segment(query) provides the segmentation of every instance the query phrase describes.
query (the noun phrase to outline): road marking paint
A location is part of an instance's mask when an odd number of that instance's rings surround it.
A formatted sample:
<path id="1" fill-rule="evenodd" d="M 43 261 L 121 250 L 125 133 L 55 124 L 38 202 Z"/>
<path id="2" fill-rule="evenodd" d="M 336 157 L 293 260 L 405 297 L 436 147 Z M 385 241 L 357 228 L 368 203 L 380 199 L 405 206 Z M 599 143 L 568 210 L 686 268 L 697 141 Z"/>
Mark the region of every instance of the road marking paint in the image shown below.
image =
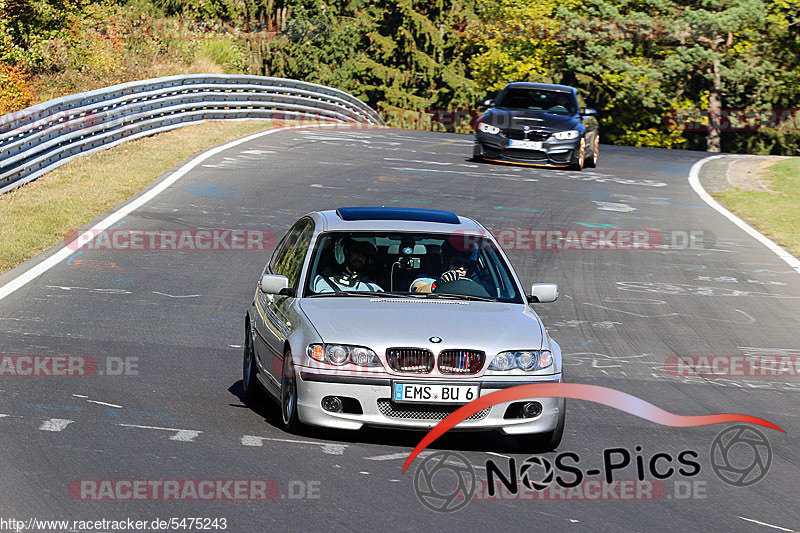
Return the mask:
<path id="1" fill-rule="evenodd" d="M 147 203 L 176 182 L 191 170 L 210 158 L 226 150 L 264 136 L 283 131 L 307 128 L 349 127 L 335 122 L 334 124 L 301 125 L 276 128 L 260 132 L 229 142 L 198 155 L 148 191 L 115 211 L 88 231 L 79 236 L 75 242 L 80 243 L 84 246 L 93 240 L 97 232 L 105 230 L 122 219 L 129 214 Z M 17 277 L 0 287 L 0 301 L 6 297 L 68 258 L 74 253 L 74 249 L 65 246 L 49 257 L 28 269 Z"/>
<path id="2" fill-rule="evenodd" d="M 367 460 L 378 461 L 384 461 L 400 459 L 406 459 L 411 452 L 409 450 L 405 452 L 401 452 L 390 454 L 381 455 L 369 457 L 363 458 Z M 419 457 L 423 458 L 426 456 L 430 455 L 435 452 L 429 451 L 424 451 L 420 453 Z"/>
<path id="3" fill-rule="evenodd" d="M 747 518 L 745 517 L 737 516 L 737 518 L 754 523 L 764 526 L 783 531 L 790 532 L 794 532 L 794 530 L 781 527 L 770 524 L 756 520 Z"/>
<path id="4" fill-rule="evenodd" d="M 344 452 L 348 445 L 315 441 L 310 441 L 290 439 L 263 437 L 246 435 L 241 438 L 241 444 L 245 446 L 262 447 L 263 445 L 263 441 L 271 441 L 298 444 L 306 444 L 310 445 L 321 446 L 323 453 L 334 455 L 343 455 Z"/>
<path id="5" fill-rule="evenodd" d="M 7 414 L 0 414 L 0 418 L 6 417 L 10 416 Z"/>
<path id="6" fill-rule="evenodd" d="M 510 456 L 504 455 L 499 453 L 488 451 L 490 452 L 485 452 L 488 454 L 504 458 L 510 458 Z"/>
<path id="7" fill-rule="evenodd" d="M 80 290 L 84 290 L 92 292 L 96 292 L 110 294 L 131 294 L 131 292 L 123 289 L 109 288 L 94 288 L 74 286 L 65 286 L 45 285 L 44 288 L 55 288 L 60 289 L 65 291 Z M 4 298 L 2 292 L 5 287 L 0 288 L 0 299 Z"/>
<path id="8" fill-rule="evenodd" d="M 242 348 L 242 345 L 234 344 L 229 344 L 229 347 L 234 348 Z"/>
<path id="9" fill-rule="evenodd" d="M 141 425 L 122 423 L 118 423 L 114 425 L 125 427 L 128 427 L 146 429 L 151 429 L 175 432 L 175 434 L 170 437 L 170 440 L 185 442 L 196 442 L 193 440 L 203 432 L 201 431 L 180 429 Z"/>
<path id="10" fill-rule="evenodd" d="M 344 190 L 345 188 L 344 187 L 332 186 L 328 186 L 320 184 L 311 184 L 310 187 L 316 188 L 331 189 L 340 190 Z"/>
<path id="11" fill-rule="evenodd" d="M 343 455 L 346 447 L 345 445 L 337 444 L 322 444 L 322 451 L 327 454 L 334 455 Z"/>
<path id="12" fill-rule="evenodd" d="M 795 272 L 800 273 L 800 259 L 793 256 L 787 251 L 768 238 L 723 206 L 712 197 L 708 193 L 702 186 L 700 182 L 699 175 L 701 169 L 705 163 L 723 157 L 722 154 L 705 158 L 697 162 L 691 167 L 688 178 L 689 183 L 692 188 L 700 197 L 704 202 L 724 216 L 749 235 L 771 250 L 790 266 Z"/>
<path id="13" fill-rule="evenodd" d="M 198 294 L 186 295 L 173 295 L 156 291 L 152 291 L 153 294 L 161 295 L 166 296 L 172 298 L 189 298 L 200 297 L 203 296 Z"/>
<path id="14" fill-rule="evenodd" d="M 119 405 L 93 400 L 87 399 L 86 401 L 90 403 L 92 403 L 109 407 L 115 408 L 122 409 L 123 407 Z"/>
<path id="15" fill-rule="evenodd" d="M 365 475 L 369 475 L 369 472 L 365 471 L 361 471 L 358 473 Z"/>
<path id="16" fill-rule="evenodd" d="M 73 394 L 72 395 L 73 397 L 82 398 L 87 398 L 89 397 L 85 395 Z"/>
<path id="17" fill-rule="evenodd" d="M 53 418 L 43 422 L 39 429 L 43 431 L 59 432 L 66 428 L 70 424 L 74 422 L 71 420 Z"/>

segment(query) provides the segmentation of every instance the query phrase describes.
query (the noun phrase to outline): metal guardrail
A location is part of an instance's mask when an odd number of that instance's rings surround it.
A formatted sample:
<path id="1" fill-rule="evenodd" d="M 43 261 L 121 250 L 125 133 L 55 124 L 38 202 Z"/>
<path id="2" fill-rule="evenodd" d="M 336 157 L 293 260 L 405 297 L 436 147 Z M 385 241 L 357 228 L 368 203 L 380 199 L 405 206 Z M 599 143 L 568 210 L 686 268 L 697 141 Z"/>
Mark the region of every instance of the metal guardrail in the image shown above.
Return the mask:
<path id="1" fill-rule="evenodd" d="M 380 115 L 366 104 L 346 92 L 313 83 L 277 78 L 240 75 L 202 75 L 174 76 L 133 82 L 60 98 L 0 117 L 0 194 L 30 181 L 80 155 L 106 149 L 126 141 L 210 119 L 277 118 L 291 120 L 310 120 L 385 125 Z"/>

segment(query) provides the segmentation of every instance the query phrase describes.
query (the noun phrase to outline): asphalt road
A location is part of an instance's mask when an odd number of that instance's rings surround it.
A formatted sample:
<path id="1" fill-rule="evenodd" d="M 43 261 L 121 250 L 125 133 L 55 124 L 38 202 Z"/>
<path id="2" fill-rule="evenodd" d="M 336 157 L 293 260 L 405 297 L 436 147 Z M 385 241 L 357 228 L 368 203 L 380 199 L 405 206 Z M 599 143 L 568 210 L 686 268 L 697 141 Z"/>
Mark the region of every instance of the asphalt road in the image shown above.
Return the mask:
<path id="1" fill-rule="evenodd" d="M 771 443 L 772 459 L 767 476 L 754 486 L 736 487 L 723 482 L 712 470 L 709 453 L 714 436 L 731 424 L 678 429 L 660 425 L 598 404 L 570 400 L 564 441 L 557 452 L 575 452 L 585 468 L 601 466 L 604 448 L 640 449 L 646 466 L 652 454 L 696 450 L 701 468 L 696 476 L 666 478 L 660 498 L 634 502 L 607 494 L 598 501 L 556 495 L 553 500 L 473 501 L 456 513 L 436 513 L 421 505 L 413 489 L 415 463 L 404 475 L 401 465 L 422 434 L 369 430 L 352 433 L 321 431 L 298 437 L 281 431 L 273 404 L 253 411 L 240 400 L 243 317 L 270 251 L 185 251 L 181 252 L 82 250 L 0 302 L 0 355 L 78 355 L 96 358 L 103 373 L 87 377 L 0 377 L 0 518 L 81 520 L 189 517 L 226 518 L 228 531 L 303 530 L 418 530 L 422 527 L 446 531 L 540 530 L 665 531 L 688 530 L 788 531 L 800 528 L 799 380 L 796 376 L 704 378 L 672 376 L 664 365 L 672 355 L 799 355 L 800 276 L 776 256 L 701 201 L 686 182 L 689 169 L 704 153 L 602 146 L 599 168 L 580 172 L 470 163 L 471 139 L 465 136 L 391 130 L 306 130 L 282 131 L 236 146 L 209 159 L 119 223 L 127 229 L 263 229 L 280 236 L 305 212 L 349 205 L 388 205 L 447 209 L 476 219 L 492 229 L 651 229 L 669 236 L 696 231 L 692 246 L 639 251 L 512 250 L 508 253 L 523 282 L 559 282 L 561 298 L 535 308 L 562 347 L 567 380 L 623 390 L 671 412 L 688 415 L 740 413 L 766 418 L 787 432 L 759 428 Z M 84 480 L 269 479 L 281 488 L 273 501 L 82 501 L 68 491 L 71 481 Z M 432 448 L 460 452 L 483 476 L 487 459 L 505 467 L 510 456 L 522 463 L 528 456 L 513 440 L 489 432 L 445 436 Z M 636 479 L 634 461 L 616 479 Z M 0 286 L 40 258 L 0 278 Z M 129 371 L 113 375 L 122 360 Z"/>

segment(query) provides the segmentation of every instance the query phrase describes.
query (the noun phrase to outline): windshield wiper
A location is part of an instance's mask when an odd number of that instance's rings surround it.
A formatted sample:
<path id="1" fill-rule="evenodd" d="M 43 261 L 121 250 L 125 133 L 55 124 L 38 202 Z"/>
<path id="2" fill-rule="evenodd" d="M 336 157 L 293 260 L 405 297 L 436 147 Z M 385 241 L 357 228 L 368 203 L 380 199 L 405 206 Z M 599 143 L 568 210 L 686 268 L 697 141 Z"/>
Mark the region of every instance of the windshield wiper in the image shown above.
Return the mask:
<path id="1" fill-rule="evenodd" d="M 439 293 L 428 293 L 424 296 L 427 298 L 436 299 L 460 299 L 472 301 L 494 302 L 498 301 L 496 299 L 477 296 L 455 294 Z"/>

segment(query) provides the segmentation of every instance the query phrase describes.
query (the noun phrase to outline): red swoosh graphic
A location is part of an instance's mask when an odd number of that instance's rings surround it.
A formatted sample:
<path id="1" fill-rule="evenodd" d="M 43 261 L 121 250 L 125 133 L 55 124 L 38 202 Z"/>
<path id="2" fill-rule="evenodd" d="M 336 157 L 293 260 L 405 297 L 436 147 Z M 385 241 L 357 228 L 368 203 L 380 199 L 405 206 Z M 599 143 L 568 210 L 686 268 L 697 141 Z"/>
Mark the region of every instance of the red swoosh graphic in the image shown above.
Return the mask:
<path id="1" fill-rule="evenodd" d="M 466 418 L 484 409 L 502 403 L 518 400 L 544 397 L 578 399 L 609 406 L 659 424 L 674 427 L 689 427 L 731 422 L 748 422 L 784 432 L 783 428 L 763 419 L 743 414 L 727 414 L 688 416 L 673 414 L 630 394 L 605 387 L 585 384 L 559 383 L 543 383 L 518 386 L 498 391 L 481 397 L 458 409 L 430 430 L 410 454 L 403 467 L 403 473 L 420 452 L 441 436 Z"/>

